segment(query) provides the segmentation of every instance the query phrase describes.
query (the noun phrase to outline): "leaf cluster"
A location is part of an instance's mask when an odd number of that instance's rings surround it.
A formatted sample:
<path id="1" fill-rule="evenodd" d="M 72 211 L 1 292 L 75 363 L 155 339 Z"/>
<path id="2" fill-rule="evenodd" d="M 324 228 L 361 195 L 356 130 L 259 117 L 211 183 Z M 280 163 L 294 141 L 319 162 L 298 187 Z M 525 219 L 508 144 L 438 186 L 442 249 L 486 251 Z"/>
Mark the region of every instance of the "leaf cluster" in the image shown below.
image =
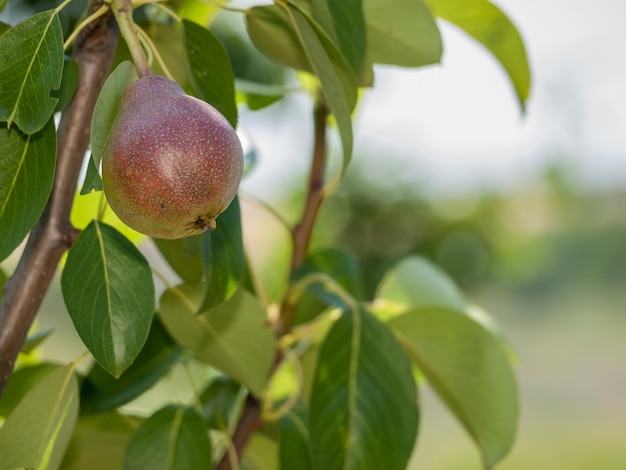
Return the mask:
<path id="1" fill-rule="evenodd" d="M 100 94 L 91 123 L 91 137 L 86 176 L 75 204 L 98 196 L 68 254 L 61 276 L 62 295 L 75 328 L 94 361 L 86 375 L 76 373 L 76 366 L 45 363 L 20 367 L 9 381 L 0 402 L 0 412 L 7 420 L 0 429 L 1 469 L 38 468 L 210 469 L 240 458 L 246 468 L 371 469 L 405 469 L 419 432 L 419 386 L 428 382 L 476 444 L 488 469 L 508 454 L 514 439 L 518 414 L 517 389 L 502 340 L 445 274 L 421 257 L 406 258 L 387 272 L 372 299 L 366 299 L 361 268 L 348 253 L 333 248 L 307 253 L 303 262 L 294 262 L 280 302 L 269 303 L 245 252 L 239 197 L 220 216 L 217 231 L 181 240 L 152 240 L 170 271 L 156 276 L 165 286 L 159 293 L 152 264 L 136 245 L 145 239 L 105 212 L 99 166 L 124 90 L 137 76 L 124 43 L 119 45 L 115 67 Z M 358 104 L 359 89 L 373 86 L 375 64 L 417 68 L 440 62 L 443 46 L 436 17 L 453 23 L 485 46 L 507 71 L 523 108 L 531 82 L 524 46 L 516 28 L 501 10 L 487 0 L 277 0 L 272 4 L 217 15 L 218 7 L 198 0 L 148 2 L 135 13 L 154 71 L 174 77 L 188 92 L 215 106 L 236 128 L 239 104 L 260 110 L 293 92 L 311 92 L 311 99 L 333 117 L 340 138 L 344 172 L 353 153 L 352 116 Z M 25 238 L 44 211 L 54 181 L 57 140 L 53 114 L 63 111 L 77 86 L 77 65 L 64 55 L 73 33 L 63 34 L 58 8 L 37 13 L 0 34 L 0 260 L 7 258 Z M 178 404 L 159 391 L 170 376 L 187 370 L 192 398 Z M 262 410 L 242 456 L 236 442 L 252 402 Z M 150 394 L 154 395 L 147 417 L 133 413 L 133 401 Z M 243 15 L 244 31 L 234 33 L 224 26 L 229 15 Z M 299 241 L 296 228 L 289 227 L 294 243 Z M 303 219 L 317 213 L 307 205 Z M 287 325 L 277 329 L 277 314 Z M 7 278 L 0 270 L 0 287 Z"/>

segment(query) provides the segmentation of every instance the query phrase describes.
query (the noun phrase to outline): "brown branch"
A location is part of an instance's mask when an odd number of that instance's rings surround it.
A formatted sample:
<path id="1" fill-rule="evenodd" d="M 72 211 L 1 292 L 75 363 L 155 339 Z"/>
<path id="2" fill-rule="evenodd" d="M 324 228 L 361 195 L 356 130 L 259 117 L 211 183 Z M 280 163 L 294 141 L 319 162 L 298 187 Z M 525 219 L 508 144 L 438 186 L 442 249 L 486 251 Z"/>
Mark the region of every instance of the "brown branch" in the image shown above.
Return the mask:
<path id="1" fill-rule="evenodd" d="M 321 97 L 317 102 L 314 112 L 314 123 L 315 143 L 309 181 L 307 196 L 301 220 L 292 230 L 294 245 L 291 262 L 291 275 L 304 262 L 307 255 L 314 224 L 320 207 L 324 197 L 324 176 L 326 165 L 326 126 L 329 113 L 329 109 Z"/>
<path id="2" fill-rule="evenodd" d="M 314 136 L 315 142 L 310 172 L 308 189 L 301 220 L 292 230 L 293 248 L 290 269 L 290 280 L 295 272 L 304 262 L 308 252 L 314 225 L 321 205 L 324 199 L 324 177 L 327 157 L 326 138 L 327 121 L 330 110 L 321 96 L 316 102 L 314 113 Z M 250 396 L 246 402 L 232 439 L 238 459 L 241 459 L 245 446 L 253 433 L 262 427 L 261 409 L 258 400 Z M 293 323 L 296 311 L 295 306 L 288 302 L 289 293 L 288 291 L 281 305 L 280 315 L 275 327 L 278 338 L 289 332 Z M 231 464 L 227 453 L 218 465 L 217 470 L 231 470 Z M 281 363 L 283 355 L 278 351 L 270 377 Z"/>
<path id="3" fill-rule="evenodd" d="M 292 229 L 293 249 L 291 260 L 289 279 L 292 280 L 295 272 L 304 262 L 307 256 L 315 222 L 321 205 L 324 199 L 324 180 L 327 156 L 326 133 L 329 110 L 327 105 L 323 98 L 319 96 L 314 111 L 314 134 L 315 142 L 310 172 L 308 189 L 302 216 L 300 222 Z M 279 337 L 289 332 L 295 318 L 295 306 L 288 303 L 289 290 L 283 300 L 280 314 L 276 327 Z"/>
<path id="4" fill-rule="evenodd" d="M 78 232 L 70 223 L 69 216 L 84 155 L 88 147 L 91 117 L 100 91 L 110 71 L 117 43 L 118 31 L 112 16 L 108 14 L 99 18 L 85 28 L 78 37 L 74 54 L 79 70 L 80 78 L 75 95 L 63 114 L 58 132 L 57 161 L 54 184 L 51 195 L 42 216 L 32 231 L 15 273 L 6 283 L 0 311 L 0 396 L 14 365 L 15 361 L 52 279 L 61 256 L 73 244 Z M 90 12 L 96 11 L 103 4 L 102 0 L 91 0 Z"/>

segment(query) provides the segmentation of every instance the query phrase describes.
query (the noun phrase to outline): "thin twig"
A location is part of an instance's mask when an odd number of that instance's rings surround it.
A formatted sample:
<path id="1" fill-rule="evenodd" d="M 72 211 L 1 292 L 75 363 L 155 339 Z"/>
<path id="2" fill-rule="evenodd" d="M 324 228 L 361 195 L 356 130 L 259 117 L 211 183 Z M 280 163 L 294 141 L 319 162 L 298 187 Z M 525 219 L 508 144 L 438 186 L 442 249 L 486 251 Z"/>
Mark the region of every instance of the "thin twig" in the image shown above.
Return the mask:
<path id="1" fill-rule="evenodd" d="M 244 409 L 240 418 L 235 432 L 232 438 L 232 442 L 236 455 L 240 460 L 246 445 L 251 435 L 262 427 L 263 423 L 261 419 L 261 409 L 259 400 L 248 394 L 244 407 Z M 227 452 L 224 456 L 219 464 L 215 470 L 232 470 L 231 461 Z"/>
<path id="2" fill-rule="evenodd" d="M 13 368 L 15 361 L 52 279 L 61 256 L 72 245 L 79 232 L 70 224 L 69 216 L 84 155 L 88 147 L 91 117 L 100 91 L 110 71 L 117 43 L 118 31 L 112 18 L 107 13 L 86 26 L 76 40 L 75 59 L 79 69 L 80 79 L 75 95 L 63 115 L 58 132 L 58 150 L 54 186 L 49 200 L 41 218 L 32 231 L 17 268 L 12 277 L 6 283 L 0 311 L 0 396 Z M 102 7 L 103 0 L 91 0 L 90 5 L 90 14 Z"/>
<path id="3" fill-rule="evenodd" d="M 306 200 L 301 220 L 292 230 L 293 246 L 289 279 L 292 280 L 295 273 L 304 262 L 308 252 L 314 226 L 320 207 L 325 197 L 324 178 L 327 158 L 326 137 L 327 121 L 329 114 L 329 109 L 323 98 L 319 97 L 316 103 L 314 114 L 315 143 Z M 288 289 L 281 307 L 281 313 L 276 325 L 279 337 L 288 333 L 295 319 L 296 309 L 294 305 L 286 301 L 290 294 Z"/>
<path id="4" fill-rule="evenodd" d="M 290 279 L 306 259 L 313 229 L 319 210 L 324 198 L 324 177 L 327 157 L 326 138 L 327 121 L 330 110 L 321 96 L 317 100 L 314 112 L 314 129 L 315 141 L 307 195 L 301 219 L 299 223 L 292 229 L 293 247 L 290 269 Z M 258 400 L 249 395 L 232 438 L 237 455 L 240 459 L 246 444 L 254 432 L 261 428 L 263 424 L 261 408 Z M 286 300 L 291 296 L 289 288 L 281 305 L 279 318 L 275 327 L 278 336 L 281 337 L 288 333 L 293 323 L 296 311 L 295 306 Z M 273 367 L 270 373 L 270 378 L 283 360 L 283 353 L 279 350 L 276 355 Z M 231 470 L 231 464 L 226 455 L 218 465 L 217 470 Z"/>

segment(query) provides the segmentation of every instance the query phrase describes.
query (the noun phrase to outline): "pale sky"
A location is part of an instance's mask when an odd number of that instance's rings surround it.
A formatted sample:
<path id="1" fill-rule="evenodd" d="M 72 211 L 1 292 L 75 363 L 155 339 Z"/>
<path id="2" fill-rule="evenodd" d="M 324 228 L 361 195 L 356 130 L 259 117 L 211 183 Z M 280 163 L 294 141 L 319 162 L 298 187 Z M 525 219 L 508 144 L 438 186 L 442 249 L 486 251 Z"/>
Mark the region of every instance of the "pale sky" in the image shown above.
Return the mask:
<path id="1" fill-rule="evenodd" d="M 355 124 L 356 149 L 354 158 L 370 161 L 363 153 L 383 153 L 386 172 L 414 180 L 416 185 L 429 192 L 463 192 L 477 188 L 506 187 L 531 180 L 550 161 L 560 161 L 572 168 L 582 182 L 595 186 L 626 181 L 626 0 L 496 0 L 497 4 L 509 15 L 520 30 L 526 42 L 533 75 L 533 84 L 526 116 L 522 117 L 510 84 L 498 64 L 482 47 L 454 27 L 442 24 L 445 51 L 442 64 L 420 69 L 376 68 L 376 88 L 366 93 L 360 107 Z M 296 156 L 310 139 L 308 102 L 304 99 L 296 104 L 303 119 L 295 120 L 278 107 L 263 113 L 243 112 L 241 122 L 259 148 L 262 164 L 245 184 L 252 192 L 271 193 L 280 185 L 267 186 L 266 181 L 293 175 L 293 170 L 306 171 L 306 159 Z M 374 172 L 381 165 L 373 164 Z"/>
<path id="2" fill-rule="evenodd" d="M 367 149 L 372 141 L 393 140 L 396 148 L 413 161 L 417 169 L 428 176 L 428 185 L 453 189 L 471 187 L 481 183 L 505 185 L 531 175 L 549 158 L 573 164 L 583 180 L 592 184 L 626 180 L 626 3 L 622 0 L 496 0 L 497 4 L 506 11 L 520 29 L 527 46 L 533 74 L 533 84 L 526 117 L 521 117 L 510 83 L 499 66 L 485 50 L 458 30 L 446 24 L 442 26 L 445 50 L 442 65 L 419 70 L 385 69 L 377 74 L 379 88 L 367 97 L 359 122 L 359 142 Z"/>

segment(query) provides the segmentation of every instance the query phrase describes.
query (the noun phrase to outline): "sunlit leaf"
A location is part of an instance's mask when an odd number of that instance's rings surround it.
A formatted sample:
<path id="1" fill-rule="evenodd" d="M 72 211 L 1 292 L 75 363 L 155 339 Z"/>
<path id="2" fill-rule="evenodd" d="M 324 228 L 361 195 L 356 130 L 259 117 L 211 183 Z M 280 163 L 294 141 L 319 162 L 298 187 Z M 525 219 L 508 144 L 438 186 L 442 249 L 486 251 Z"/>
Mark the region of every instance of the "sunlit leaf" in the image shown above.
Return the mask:
<path id="1" fill-rule="evenodd" d="M 274 359 L 275 337 L 273 330 L 267 323 L 266 314 L 258 299 L 241 289 L 228 301 L 200 315 L 196 314 L 201 303 L 204 290 L 203 285 L 193 286 L 184 284 L 165 291 L 161 299 L 160 308 L 160 316 L 167 330 L 178 343 L 192 351 L 197 358 L 221 370 L 245 386 L 258 397 L 262 392 Z"/>
<path id="2" fill-rule="evenodd" d="M 8 416 L 30 390 L 45 377 L 58 368 L 58 365 L 49 363 L 43 363 L 34 365 L 23 367 L 15 371 L 10 375 L 0 400 L 0 416 Z"/>
<path id="3" fill-rule="evenodd" d="M 112 376 L 96 362 L 83 381 L 81 388 L 81 412 L 99 412 L 119 407 L 129 402 L 151 388 L 179 359 L 182 349 L 174 343 L 167 333 L 159 320 L 155 318 L 145 345 L 131 366 L 117 379 Z"/>
<path id="4" fill-rule="evenodd" d="M 183 26 L 182 30 L 186 64 L 191 85 L 197 97 L 212 105 L 227 118 L 233 128 L 237 128 L 237 107 L 235 99 L 234 76 L 229 58 L 225 48 L 217 37 L 207 29 L 189 20 L 183 20 Z"/>
<path id="5" fill-rule="evenodd" d="M 153 239 L 155 245 L 173 270 L 180 276 L 183 281 L 192 284 L 200 282 L 203 278 L 204 274 L 203 260 L 202 256 L 201 247 L 202 239 L 204 235 L 196 235 L 179 239 Z"/>
<path id="6" fill-rule="evenodd" d="M 386 273 L 377 290 L 376 299 L 393 304 L 399 311 L 417 307 L 430 307 L 437 306 L 455 309 L 462 312 L 466 310 L 467 306 L 463 295 L 451 279 L 441 270 L 423 258 L 416 256 L 411 256 L 404 259 Z"/>
<path id="7" fill-rule="evenodd" d="M 266 435 L 259 433 L 254 433 L 246 446 L 243 456 L 243 461 L 242 470 L 278 470 L 278 446 L 276 441 Z"/>
<path id="8" fill-rule="evenodd" d="M 51 118 L 47 125 L 40 131 L 33 135 L 26 135 L 16 128 L 7 129 L 6 124 L 0 124 L 0 261 L 6 258 L 21 242 L 40 217 L 46 204 L 52 188 L 56 161 L 56 134 L 53 120 Z"/>
<path id="9" fill-rule="evenodd" d="M 127 415 L 122 415 L 116 412 L 100 413 L 80 416 L 61 465 L 61 470 L 104 470 L 121 469 L 126 449 L 131 436 L 137 426 L 136 420 Z"/>
<path id="10" fill-rule="evenodd" d="M 239 200 L 236 196 L 228 208 L 217 218 L 217 229 L 205 232 L 202 242 L 202 253 L 207 289 L 199 311 L 203 312 L 229 299 L 237 290 L 243 274 L 245 261 L 244 254 Z"/>
<path id="11" fill-rule="evenodd" d="M 113 227 L 135 244 L 140 244 L 138 243 L 148 237 L 132 229 L 122 222 L 112 209 L 105 204 L 104 205 L 105 197 L 103 192 L 91 192 L 84 195 L 75 194 L 70 215 L 70 220 L 73 226 L 79 229 L 84 229 L 95 219 L 101 217 L 101 221 Z M 104 212 L 102 216 L 101 215 L 104 206 Z"/>
<path id="12" fill-rule="evenodd" d="M 396 331 L 411 358 L 450 410 L 462 424 L 480 448 L 486 468 L 491 468 L 508 453 L 513 443 L 517 427 L 518 409 L 518 398 L 515 380 L 500 342 L 479 324 L 469 317 L 452 310 L 440 308 L 416 308 L 391 320 L 390 324 Z"/>
<path id="13" fill-rule="evenodd" d="M 321 348 L 317 361 L 317 369 L 311 397 L 310 410 L 310 425 L 313 456 L 316 467 L 328 470 L 340 469 L 367 470 L 390 469 L 404 470 L 412 451 L 417 433 L 418 421 L 417 393 L 411 370 L 409 359 L 387 326 L 381 323 L 372 314 L 362 310 L 346 312 L 332 326 Z"/>
<path id="14" fill-rule="evenodd" d="M 119 110 L 122 94 L 131 82 L 137 79 L 137 72 L 135 67 L 130 61 L 124 61 L 109 75 L 101 91 L 95 106 L 91 124 L 90 143 L 91 153 L 94 165 L 96 169 L 99 167 L 111 130 L 112 129 Z M 101 187 L 102 185 L 98 172 L 94 174 L 92 169 L 91 175 L 93 179 L 86 179 L 81 194 L 89 192 L 92 187 Z"/>
<path id="15" fill-rule="evenodd" d="M 25 134 L 32 134 L 42 129 L 49 120 L 58 100 L 50 97 L 50 92 L 60 88 L 63 69 L 63 34 L 58 15 L 54 10 L 48 10 L 29 17 L 0 36 L 0 82 L 2 89 L 0 96 L 0 121 L 7 122 L 9 129 L 14 121 Z"/>
<path id="16" fill-rule="evenodd" d="M 140 22 L 140 23 L 155 45 L 173 78 L 183 89 L 187 89 L 188 85 L 188 80 L 183 49 L 182 29 L 173 24 L 162 22 Z M 168 76 L 157 60 L 152 63 L 152 70 L 154 74 Z"/>
<path id="17" fill-rule="evenodd" d="M 207 26 L 221 9 L 219 5 L 206 2 L 206 0 L 183 0 L 178 9 L 177 14 L 183 19 L 192 21 L 202 26 Z"/>
<path id="18" fill-rule="evenodd" d="M 0 430 L 0 447 L 2 454 L 0 461 L 0 470 L 13 470 L 19 468 L 55 470 L 59 468 L 61 460 L 69 442 L 78 415 L 78 387 L 72 366 L 58 367 L 32 388 L 10 415 Z"/>
<path id="19" fill-rule="evenodd" d="M 119 377 L 137 357 L 148 336 L 154 311 L 154 287 L 151 270 L 147 261 L 134 245 L 115 229 L 101 222 L 93 221 L 80 235 L 70 250 L 61 281 L 64 300 L 75 327 L 82 340 L 102 367 L 114 376 Z"/>
<path id="20" fill-rule="evenodd" d="M 124 463 L 124 470 L 212 470 L 211 444 L 207 430 L 201 418 L 193 409 L 180 406 L 168 405 L 155 413 L 142 424 L 133 435 L 129 443 Z"/>
<path id="21" fill-rule="evenodd" d="M 368 57 L 375 63 L 388 64 L 410 67 L 418 67 L 440 62 L 443 48 L 439 30 L 430 12 L 422 0 L 363 0 L 363 6 L 367 28 Z"/>
<path id="22" fill-rule="evenodd" d="M 513 85 L 521 107 L 524 111 L 526 101 L 529 95 L 531 76 L 527 55 L 523 40 L 518 30 L 504 12 L 488 0 L 425 0 L 433 14 L 454 24 L 478 41 L 492 53 L 505 70 Z"/>

